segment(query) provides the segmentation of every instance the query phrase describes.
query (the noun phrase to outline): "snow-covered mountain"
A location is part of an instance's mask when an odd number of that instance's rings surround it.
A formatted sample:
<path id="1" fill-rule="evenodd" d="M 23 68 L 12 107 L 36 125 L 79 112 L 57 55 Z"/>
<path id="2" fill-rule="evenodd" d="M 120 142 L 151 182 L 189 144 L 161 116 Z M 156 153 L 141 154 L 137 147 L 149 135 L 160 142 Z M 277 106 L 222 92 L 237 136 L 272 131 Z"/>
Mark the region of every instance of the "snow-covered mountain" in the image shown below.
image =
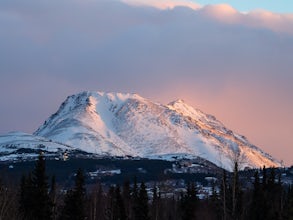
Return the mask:
<path id="1" fill-rule="evenodd" d="M 0 161 L 15 160 L 24 160 L 37 157 L 40 151 L 44 152 L 48 156 L 57 156 L 61 155 L 65 152 L 75 150 L 69 146 L 59 143 L 54 142 L 46 138 L 20 132 L 11 132 L 5 135 L 0 135 Z"/>
<path id="2" fill-rule="evenodd" d="M 136 156 L 148 158 L 157 158 L 168 159 L 175 156 L 180 157 L 200 157 L 210 161 L 221 167 L 231 170 L 235 159 L 239 161 L 242 168 L 248 167 L 275 166 L 280 166 L 279 162 L 249 142 L 245 137 L 235 133 L 227 128 L 213 116 L 204 113 L 199 110 L 193 108 L 181 100 L 174 101 L 167 105 L 155 103 L 136 94 L 130 94 L 95 92 L 83 92 L 75 95 L 69 96 L 56 113 L 51 116 L 34 134 L 59 143 L 91 153 L 108 156 Z"/>

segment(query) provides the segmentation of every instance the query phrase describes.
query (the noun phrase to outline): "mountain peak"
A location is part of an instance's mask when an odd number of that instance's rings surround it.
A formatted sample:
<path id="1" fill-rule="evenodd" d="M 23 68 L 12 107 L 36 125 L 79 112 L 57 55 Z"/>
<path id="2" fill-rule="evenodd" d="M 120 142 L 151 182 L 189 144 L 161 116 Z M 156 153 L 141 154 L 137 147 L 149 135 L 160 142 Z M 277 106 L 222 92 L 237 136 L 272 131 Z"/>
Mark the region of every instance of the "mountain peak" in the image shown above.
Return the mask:
<path id="1" fill-rule="evenodd" d="M 228 129 L 212 115 L 208 115 L 197 109 L 187 104 L 181 99 L 172 102 L 167 105 L 163 105 L 144 98 L 137 94 L 125 93 L 95 92 L 86 91 L 68 97 L 56 113 L 51 116 L 34 134 L 61 143 L 77 148 L 87 152 L 101 155 L 122 156 L 130 155 L 151 158 L 163 158 L 167 155 L 187 155 L 194 157 L 199 156 L 227 169 L 231 169 L 231 159 L 236 148 L 246 159 L 244 167 L 278 166 L 278 162 L 237 134 Z"/>
<path id="2" fill-rule="evenodd" d="M 176 100 L 171 102 L 167 105 L 183 104 L 186 104 L 184 100 L 182 99 L 178 99 Z"/>
<path id="3" fill-rule="evenodd" d="M 184 114 L 191 114 L 189 113 L 194 112 L 196 111 L 193 107 L 189 105 L 182 99 L 177 99 L 177 100 L 170 102 L 167 106 L 171 109 L 176 110 Z"/>
<path id="4" fill-rule="evenodd" d="M 192 107 L 192 106 L 187 104 L 183 99 L 179 99 L 172 102 L 171 102 L 166 106 L 169 108 L 176 111 L 181 114 L 185 116 L 188 116 L 194 118 L 198 120 L 206 117 L 206 114 L 205 114 L 201 111 Z"/>
<path id="5" fill-rule="evenodd" d="M 144 98 L 139 95 L 135 93 L 124 93 L 116 92 L 118 93 L 112 92 L 94 91 L 84 91 L 69 97 L 73 97 L 79 99 L 83 98 L 81 97 L 87 97 L 85 98 L 91 97 L 96 98 L 94 99 L 100 100 L 104 99 L 110 101 L 114 101 L 123 102 L 129 99 L 132 99 L 145 100 Z"/>

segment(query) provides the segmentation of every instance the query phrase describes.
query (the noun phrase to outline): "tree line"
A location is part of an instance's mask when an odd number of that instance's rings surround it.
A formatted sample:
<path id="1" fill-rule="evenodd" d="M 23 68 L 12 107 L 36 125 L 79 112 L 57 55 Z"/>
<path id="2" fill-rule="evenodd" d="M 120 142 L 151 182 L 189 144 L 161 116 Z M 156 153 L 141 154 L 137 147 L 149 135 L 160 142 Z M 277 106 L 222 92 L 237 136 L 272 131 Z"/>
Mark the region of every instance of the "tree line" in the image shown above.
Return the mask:
<path id="1" fill-rule="evenodd" d="M 148 191 L 144 182 L 139 183 L 135 177 L 132 182 L 126 180 L 122 186 L 114 185 L 105 188 L 100 183 L 88 189 L 85 184 L 85 177 L 82 170 L 78 170 L 75 175 L 75 182 L 73 187 L 65 190 L 57 186 L 54 176 L 49 179 L 46 173 L 46 166 L 44 157 L 40 154 L 33 171 L 23 176 L 17 188 L 0 182 L 0 220 L 86 220 L 200 220 L 243 220 L 247 219 L 256 220 L 293 220 L 293 186 L 284 186 L 280 175 L 276 175 L 275 169 L 269 169 L 263 168 L 260 172 L 256 171 L 254 175 L 253 186 L 247 190 L 243 188 L 239 180 L 238 163 L 235 164 L 233 173 L 228 175 L 224 170 L 219 183 L 214 183 L 212 193 L 208 198 L 198 199 L 198 190 L 194 182 L 187 183 L 185 191 L 178 196 L 174 195 L 166 197 L 161 194 L 160 187 L 155 185 Z"/>

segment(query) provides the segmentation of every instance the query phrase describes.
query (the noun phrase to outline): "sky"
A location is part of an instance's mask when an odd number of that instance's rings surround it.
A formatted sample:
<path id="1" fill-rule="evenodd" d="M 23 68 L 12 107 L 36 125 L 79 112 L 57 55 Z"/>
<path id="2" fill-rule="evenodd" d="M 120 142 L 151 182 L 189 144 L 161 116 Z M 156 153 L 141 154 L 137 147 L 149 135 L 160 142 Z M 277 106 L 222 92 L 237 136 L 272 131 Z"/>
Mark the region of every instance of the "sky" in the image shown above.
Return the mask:
<path id="1" fill-rule="evenodd" d="M 0 8 L 0 134 L 17 130 L 32 133 L 52 114 L 56 111 L 67 96 L 84 90 L 137 93 L 144 97 L 166 104 L 180 98 L 192 106 L 215 116 L 229 128 L 245 136 L 253 143 L 280 160 L 284 160 L 287 165 L 293 165 L 293 141 L 292 137 L 293 125 L 293 21 L 292 2 L 282 1 L 289 7 L 276 7 L 273 11 L 274 1 L 257 1 L 258 5 L 254 6 L 254 1 L 228 1 L 224 4 L 205 4 L 209 1 L 155 0 L 25 0 L 1 0 Z"/>
<path id="2" fill-rule="evenodd" d="M 192 2 L 195 2 L 202 5 L 213 4 L 224 4 L 222 3 L 228 4 L 240 11 L 243 12 L 248 12 L 254 10 L 258 10 L 262 9 L 263 10 L 267 10 L 272 12 L 283 13 L 291 13 L 293 10 L 293 1 L 291 0 L 283 0 L 279 1 L 273 0 L 230 0 L 226 1 L 220 0 L 196 0 Z"/>

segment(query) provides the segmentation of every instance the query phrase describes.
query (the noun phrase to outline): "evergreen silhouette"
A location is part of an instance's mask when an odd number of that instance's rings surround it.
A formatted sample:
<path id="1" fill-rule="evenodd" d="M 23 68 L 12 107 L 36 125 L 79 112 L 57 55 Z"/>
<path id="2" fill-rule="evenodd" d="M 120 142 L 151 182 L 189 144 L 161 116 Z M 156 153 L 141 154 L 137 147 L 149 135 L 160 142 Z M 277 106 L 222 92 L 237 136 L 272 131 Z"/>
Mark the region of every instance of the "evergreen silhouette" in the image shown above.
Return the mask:
<path id="1" fill-rule="evenodd" d="M 284 212 L 283 217 L 284 220 L 293 220 L 293 188 L 291 184 L 288 188 L 287 194 L 286 197 L 286 204 L 284 208 Z"/>
<path id="2" fill-rule="evenodd" d="M 126 220 L 126 214 L 125 209 L 124 202 L 121 195 L 120 188 L 119 186 L 116 186 L 115 192 L 114 205 L 113 216 L 113 220 Z"/>
<path id="3" fill-rule="evenodd" d="M 241 214 L 242 210 L 242 193 L 239 180 L 238 168 L 238 164 L 236 161 L 234 165 L 233 175 L 232 186 L 231 185 L 232 193 L 232 218 L 235 220 L 240 219 Z"/>
<path id="4" fill-rule="evenodd" d="M 132 218 L 131 217 L 132 210 L 131 209 L 131 194 L 130 183 L 127 179 L 125 182 L 124 180 L 123 187 L 122 198 L 124 203 L 125 209 L 125 213 L 128 219 Z"/>
<path id="5" fill-rule="evenodd" d="M 19 211 L 23 219 L 31 219 L 33 215 L 32 211 L 33 207 L 33 201 L 31 198 L 31 196 L 33 192 L 33 188 L 31 174 L 28 174 L 28 176 L 23 175 L 21 179 L 20 188 L 19 208 Z"/>
<path id="6" fill-rule="evenodd" d="M 230 207 L 230 191 L 228 181 L 227 174 L 226 170 L 223 170 L 222 178 L 220 186 L 220 199 L 222 214 L 222 219 L 225 220 L 229 219 Z"/>
<path id="7" fill-rule="evenodd" d="M 57 213 L 56 206 L 57 199 L 56 196 L 57 192 L 56 191 L 56 181 L 55 176 L 52 176 L 51 182 L 51 186 L 50 189 L 49 194 L 52 204 L 52 218 L 55 219 L 56 219 L 57 214 L 56 211 Z"/>
<path id="8" fill-rule="evenodd" d="M 192 220 L 196 219 L 196 217 L 195 213 L 198 202 L 198 199 L 196 195 L 197 193 L 194 183 L 188 183 L 187 186 L 187 190 L 186 194 L 182 196 L 181 200 L 182 216 L 182 220 Z"/>
<path id="9" fill-rule="evenodd" d="M 106 215 L 107 219 L 116 220 L 126 220 L 127 218 L 123 199 L 121 195 L 120 186 L 117 185 L 116 187 L 112 186 L 110 187 L 107 195 L 108 199 L 108 202 L 106 210 Z"/>
<path id="10" fill-rule="evenodd" d="M 219 196 L 216 190 L 216 183 L 214 180 L 212 183 L 212 194 L 209 199 L 210 205 L 210 206 L 214 211 L 215 219 L 219 220 L 222 219 L 221 205 Z"/>
<path id="11" fill-rule="evenodd" d="M 152 220 L 158 220 L 159 218 L 160 201 L 160 192 L 159 195 L 157 191 L 157 187 L 155 184 L 152 191 L 153 195 L 153 197 L 151 207 L 151 216 Z"/>
<path id="12" fill-rule="evenodd" d="M 143 181 L 140 186 L 140 187 L 137 200 L 137 205 L 135 211 L 135 220 L 147 220 L 151 219 L 149 217 L 148 198 L 148 197 L 145 185 Z"/>
<path id="13" fill-rule="evenodd" d="M 106 213 L 105 212 L 106 219 L 113 220 L 114 218 L 114 211 L 115 195 L 115 187 L 113 186 L 111 186 L 108 191 L 107 196 L 107 203 L 105 211 Z"/>
<path id="14" fill-rule="evenodd" d="M 65 220 L 81 220 L 85 219 L 85 194 L 84 181 L 84 177 L 83 173 L 81 169 L 80 168 L 77 172 L 75 180 L 75 185 L 73 189 L 68 191 L 65 197 L 64 201 L 64 205 L 60 219 Z"/>
<path id="15" fill-rule="evenodd" d="M 134 181 L 131 194 L 132 211 L 131 219 L 134 220 L 139 220 L 140 216 L 139 198 L 139 188 L 138 190 L 137 179 L 135 175 L 134 180 Z"/>
<path id="16" fill-rule="evenodd" d="M 21 181 L 20 190 L 20 210 L 24 219 L 28 219 L 35 220 L 33 219 L 42 220 L 48 220 L 52 219 L 52 209 L 53 205 L 51 199 L 49 195 L 49 187 L 47 181 L 48 177 L 46 175 L 46 167 L 45 160 L 44 156 L 40 153 L 34 169 L 32 175 L 29 174 L 28 177 L 23 176 Z"/>
<path id="17" fill-rule="evenodd" d="M 250 216 L 251 220 L 259 220 L 263 219 L 264 215 L 264 212 L 260 212 L 259 210 L 263 210 L 264 206 L 263 196 L 263 192 L 259 178 L 259 174 L 257 170 L 254 175 L 254 185 L 252 197 L 252 201 L 250 209 Z"/>

